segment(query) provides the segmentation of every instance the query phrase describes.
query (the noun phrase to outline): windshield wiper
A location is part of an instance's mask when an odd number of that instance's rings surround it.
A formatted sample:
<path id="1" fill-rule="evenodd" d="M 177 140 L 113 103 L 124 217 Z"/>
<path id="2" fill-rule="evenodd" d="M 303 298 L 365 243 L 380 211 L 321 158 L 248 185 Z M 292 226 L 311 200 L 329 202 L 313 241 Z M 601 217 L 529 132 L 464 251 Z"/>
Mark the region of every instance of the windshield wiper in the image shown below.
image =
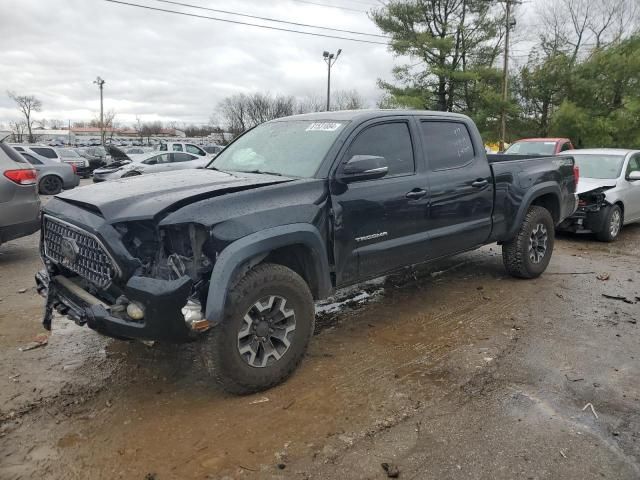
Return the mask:
<path id="1" fill-rule="evenodd" d="M 283 174 L 276 172 L 266 171 L 255 169 L 257 170 L 245 171 L 240 171 L 243 173 L 262 174 L 272 175 L 277 176 L 284 176 Z"/>

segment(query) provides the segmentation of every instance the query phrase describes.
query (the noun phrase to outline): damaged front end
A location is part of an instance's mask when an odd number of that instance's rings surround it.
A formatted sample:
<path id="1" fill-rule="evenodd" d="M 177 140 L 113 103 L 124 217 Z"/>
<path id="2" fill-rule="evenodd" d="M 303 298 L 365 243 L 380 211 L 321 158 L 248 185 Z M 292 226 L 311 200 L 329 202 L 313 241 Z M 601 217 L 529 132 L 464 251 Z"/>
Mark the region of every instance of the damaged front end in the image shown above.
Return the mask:
<path id="1" fill-rule="evenodd" d="M 97 233 L 49 216 L 44 216 L 42 232 L 42 256 L 47 268 L 36 275 L 37 290 L 47 298 L 44 322 L 45 328 L 50 328 L 53 310 L 66 315 L 76 322 L 113 337 L 184 342 L 195 338 L 211 326 L 204 313 L 210 277 L 216 255 L 211 236 L 203 226 L 194 224 L 171 225 L 160 227 L 152 220 L 120 223 L 100 227 L 101 233 L 110 233 L 108 250 Z"/>
<path id="2" fill-rule="evenodd" d="M 611 205 L 607 200 L 605 192 L 614 186 L 604 186 L 578 194 L 578 207 L 574 214 L 563 221 L 558 228 L 563 231 L 569 231 L 578 233 L 585 232 L 598 232 L 603 229 L 606 220 L 606 216 Z"/>

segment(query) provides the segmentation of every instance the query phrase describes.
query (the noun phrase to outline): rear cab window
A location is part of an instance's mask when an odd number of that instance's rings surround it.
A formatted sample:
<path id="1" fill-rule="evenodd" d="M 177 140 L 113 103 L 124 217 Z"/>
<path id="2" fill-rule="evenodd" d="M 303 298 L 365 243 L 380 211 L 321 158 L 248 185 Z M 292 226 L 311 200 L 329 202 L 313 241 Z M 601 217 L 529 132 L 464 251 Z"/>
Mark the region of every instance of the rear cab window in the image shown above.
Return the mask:
<path id="1" fill-rule="evenodd" d="M 425 120 L 420 122 L 420 132 L 426 157 L 432 171 L 444 170 L 462 168 L 470 164 L 475 159 L 475 153 L 470 134 L 465 124 L 461 122 L 451 121 L 439 121 Z"/>

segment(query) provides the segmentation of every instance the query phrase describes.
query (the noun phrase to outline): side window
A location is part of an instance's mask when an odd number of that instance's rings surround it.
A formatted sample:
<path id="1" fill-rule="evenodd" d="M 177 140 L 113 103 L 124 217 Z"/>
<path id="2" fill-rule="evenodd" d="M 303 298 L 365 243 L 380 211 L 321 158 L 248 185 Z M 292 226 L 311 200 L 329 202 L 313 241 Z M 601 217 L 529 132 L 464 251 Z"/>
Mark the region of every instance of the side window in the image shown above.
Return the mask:
<path id="1" fill-rule="evenodd" d="M 174 144 L 172 147 L 172 151 L 177 152 L 182 152 L 183 150 L 182 145 L 180 144 Z"/>
<path id="2" fill-rule="evenodd" d="M 202 156 L 206 155 L 207 154 L 203 150 L 196 146 L 191 144 L 187 144 L 186 147 L 186 152 L 197 155 Z"/>
<path id="3" fill-rule="evenodd" d="M 22 153 L 23 157 L 25 157 L 28 162 L 33 165 L 42 165 L 42 162 L 31 155 L 27 153 Z"/>
<path id="4" fill-rule="evenodd" d="M 387 177 L 392 176 L 409 174 L 415 172 L 415 166 L 412 143 L 410 134 L 408 124 L 404 122 L 397 122 L 374 125 L 368 128 L 359 134 L 349 147 L 346 157 L 347 160 L 356 155 L 371 155 L 384 157 L 388 165 L 389 171 Z"/>
<path id="5" fill-rule="evenodd" d="M 187 153 L 182 153 L 178 152 L 180 153 L 174 153 L 173 156 L 173 162 L 184 162 L 191 161 L 197 158 Z"/>
<path id="6" fill-rule="evenodd" d="M 19 146 L 15 146 L 14 149 L 20 152 L 24 152 L 24 148 Z"/>
<path id="7" fill-rule="evenodd" d="M 564 143 L 563 143 L 560 150 L 561 152 L 566 151 L 571 149 L 571 147 L 570 143 L 566 142 Z"/>
<path id="8" fill-rule="evenodd" d="M 474 158 L 474 150 L 470 135 L 465 125 L 459 122 L 441 121 L 422 121 L 420 129 L 424 146 L 425 153 L 430 166 L 431 170 L 440 170 L 460 168 L 472 162 Z"/>
<path id="9" fill-rule="evenodd" d="M 159 151 L 167 151 L 167 144 L 165 143 L 161 143 L 159 147 Z"/>
<path id="10" fill-rule="evenodd" d="M 53 159 L 57 159 L 58 157 L 56 153 L 53 149 L 49 148 L 33 147 L 30 149 L 32 150 L 36 153 L 41 155 L 47 158 Z"/>
<path id="11" fill-rule="evenodd" d="M 629 174 L 633 172 L 640 171 L 640 155 L 634 155 L 629 161 L 629 162 L 626 175 L 628 176 Z"/>

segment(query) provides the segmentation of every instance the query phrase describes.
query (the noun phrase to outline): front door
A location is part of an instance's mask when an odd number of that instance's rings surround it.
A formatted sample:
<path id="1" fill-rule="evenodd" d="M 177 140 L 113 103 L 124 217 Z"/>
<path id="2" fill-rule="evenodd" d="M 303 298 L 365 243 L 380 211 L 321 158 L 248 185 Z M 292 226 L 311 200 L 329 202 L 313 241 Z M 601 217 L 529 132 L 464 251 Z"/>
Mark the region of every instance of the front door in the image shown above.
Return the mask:
<path id="1" fill-rule="evenodd" d="M 474 145 L 469 127 L 464 122 L 453 120 L 440 120 L 424 118 L 420 120 L 420 132 L 431 188 L 429 218 L 430 247 L 429 256 L 432 259 L 471 249 L 484 243 L 491 235 L 494 188 L 492 173 L 482 145 Z"/>
<path id="2" fill-rule="evenodd" d="M 629 174 L 633 172 L 640 172 L 640 154 L 635 154 L 630 158 L 625 175 L 625 191 L 623 195 L 623 199 L 625 207 L 625 222 L 640 220 L 640 180 L 632 181 L 628 179 Z"/>
<path id="3" fill-rule="evenodd" d="M 422 156 L 416 155 L 413 140 L 417 134 L 408 119 L 395 119 L 366 125 L 351 137 L 350 144 L 340 162 L 344 163 L 355 155 L 371 155 L 384 157 L 388 165 L 388 174 L 381 179 L 358 181 L 347 184 L 332 182 L 332 203 L 334 211 L 334 223 L 335 255 L 338 285 L 350 283 L 385 273 L 401 266 L 423 261 L 426 257 L 427 235 L 426 231 L 429 196 L 427 180 L 420 166 Z"/>

